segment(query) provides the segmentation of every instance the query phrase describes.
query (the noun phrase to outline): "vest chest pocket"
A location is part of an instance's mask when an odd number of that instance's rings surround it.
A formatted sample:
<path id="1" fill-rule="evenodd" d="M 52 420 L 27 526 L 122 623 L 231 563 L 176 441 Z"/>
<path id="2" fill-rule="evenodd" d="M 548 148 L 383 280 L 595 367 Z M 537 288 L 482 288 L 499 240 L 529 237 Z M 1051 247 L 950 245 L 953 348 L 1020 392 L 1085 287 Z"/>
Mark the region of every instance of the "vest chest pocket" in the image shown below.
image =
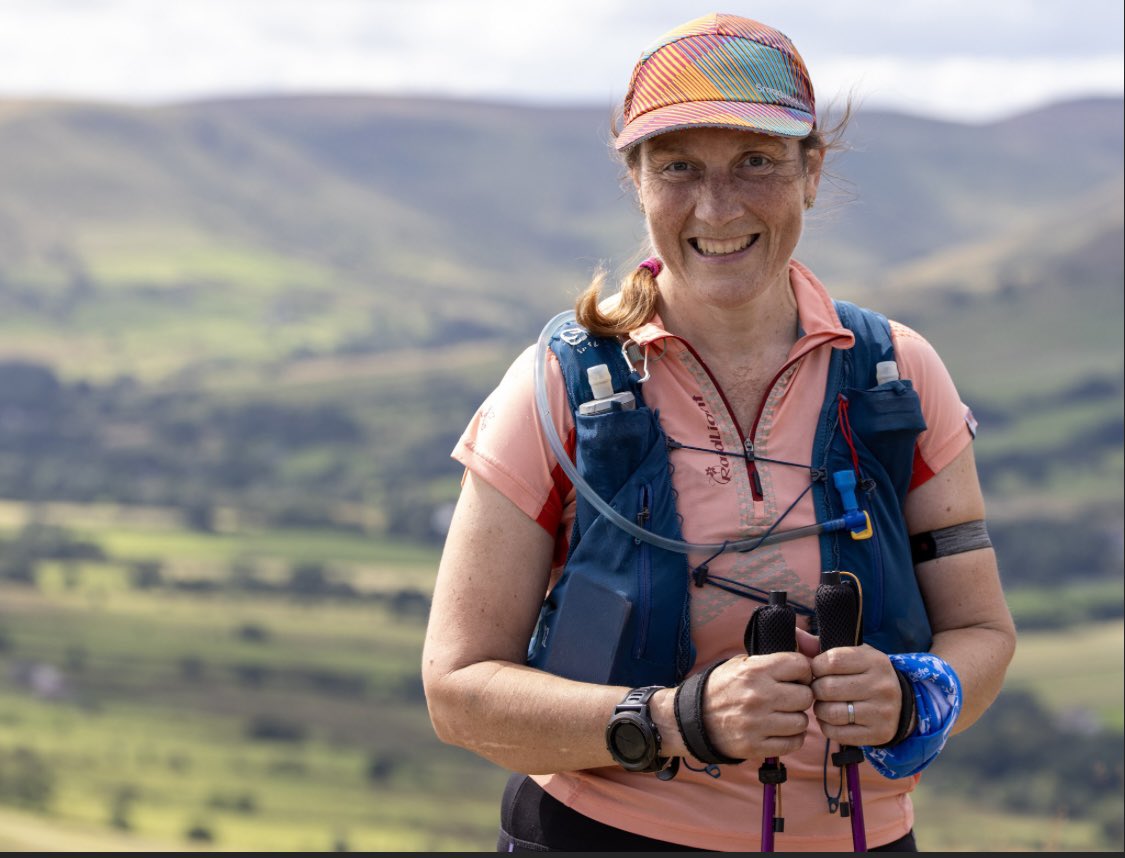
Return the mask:
<path id="1" fill-rule="evenodd" d="M 927 428 L 918 396 L 910 380 L 894 380 L 866 390 L 848 389 L 843 394 L 846 400 L 847 418 L 854 445 L 861 448 L 880 465 L 880 470 L 897 475 L 895 489 L 900 501 L 904 501 L 911 474 L 895 464 L 912 461 L 914 445 L 918 435 Z"/>

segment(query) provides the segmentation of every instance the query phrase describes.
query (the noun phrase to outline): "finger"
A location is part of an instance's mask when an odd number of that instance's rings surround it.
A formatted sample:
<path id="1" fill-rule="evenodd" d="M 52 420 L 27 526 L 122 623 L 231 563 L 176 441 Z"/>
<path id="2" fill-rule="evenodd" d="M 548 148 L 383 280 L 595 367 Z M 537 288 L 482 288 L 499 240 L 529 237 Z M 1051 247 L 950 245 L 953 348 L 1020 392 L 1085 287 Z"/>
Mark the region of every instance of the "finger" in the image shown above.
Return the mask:
<path id="1" fill-rule="evenodd" d="M 800 628 L 796 628 L 798 649 L 800 653 L 811 659 L 817 656 L 820 651 L 820 642 L 818 637 Z"/>
<path id="2" fill-rule="evenodd" d="M 783 737 L 770 737 L 757 744 L 753 756 L 758 757 L 780 757 L 789 755 L 797 751 L 803 746 L 805 739 L 805 733 L 798 735 Z"/>
<path id="3" fill-rule="evenodd" d="M 777 691 L 772 695 L 772 704 L 774 711 L 785 713 L 798 713 L 803 716 L 815 703 L 815 697 L 810 687 L 797 683 L 782 683 L 777 687 Z"/>
<path id="4" fill-rule="evenodd" d="M 840 675 L 816 678 L 811 682 L 810 687 L 816 700 L 826 702 L 841 702 L 851 700 L 868 699 L 872 693 L 873 684 L 870 677 L 864 674 Z"/>
<path id="5" fill-rule="evenodd" d="M 811 667 L 815 677 L 847 674 L 856 674 L 864 672 L 868 666 L 868 661 L 860 649 L 853 647 L 838 647 L 819 654 L 812 659 Z"/>
<path id="6" fill-rule="evenodd" d="M 768 669 L 771 677 L 777 681 L 798 683 L 806 685 L 812 682 L 813 676 L 810 658 L 798 653 L 777 653 L 766 656 L 755 656 L 750 658 L 769 659 Z"/>
<path id="7" fill-rule="evenodd" d="M 861 714 L 864 710 L 862 702 L 850 701 L 818 701 L 813 708 L 813 712 L 819 723 L 836 727 L 853 726 L 860 723 Z M 848 702 L 852 705 L 851 714 L 849 715 Z M 855 719 L 849 724 L 849 718 Z"/>

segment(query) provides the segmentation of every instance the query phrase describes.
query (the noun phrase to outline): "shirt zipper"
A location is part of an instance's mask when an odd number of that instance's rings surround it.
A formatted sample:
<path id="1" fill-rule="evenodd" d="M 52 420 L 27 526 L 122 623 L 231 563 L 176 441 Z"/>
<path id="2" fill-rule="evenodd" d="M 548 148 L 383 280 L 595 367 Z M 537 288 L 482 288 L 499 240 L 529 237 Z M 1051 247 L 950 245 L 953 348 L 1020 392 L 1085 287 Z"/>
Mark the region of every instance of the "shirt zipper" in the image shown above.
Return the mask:
<path id="1" fill-rule="evenodd" d="M 768 401 L 774 387 L 784 373 L 814 348 L 831 343 L 831 340 L 815 344 L 803 350 L 785 362 L 766 387 L 756 412 L 749 434 L 744 433 L 733 408 L 722 388 L 706 363 L 690 343 L 675 334 L 666 334 L 667 337 L 678 341 L 689 351 L 697 363 L 707 374 L 719 395 L 724 407 L 742 442 L 746 460 L 747 471 L 751 486 L 753 501 L 758 502 L 764 500 L 764 492 L 756 462 L 754 439 L 764 411 L 764 405 Z M 841 335 L 832 339 L 846 338 Z"/>

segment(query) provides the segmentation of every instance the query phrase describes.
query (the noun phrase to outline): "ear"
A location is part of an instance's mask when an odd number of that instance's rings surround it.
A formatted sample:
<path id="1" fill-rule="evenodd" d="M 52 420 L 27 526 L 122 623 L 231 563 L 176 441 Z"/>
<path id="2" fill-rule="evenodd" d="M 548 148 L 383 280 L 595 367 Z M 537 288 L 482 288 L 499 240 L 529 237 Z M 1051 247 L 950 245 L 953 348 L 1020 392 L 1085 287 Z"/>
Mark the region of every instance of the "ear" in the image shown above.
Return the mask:
<path id="1" fill-rule="evenodd" d="M 805 200 L 815 200 L 821 176 L 824 159 L 824 150 L 816 149 L 808 152 L 806 156 Z"/>
<path id="2" fill-rule="evenodd" d="M 640 164 L 638 158 L 628 169 L 629 176 L 638 195 L 640 194 L 641 181 Z"/>
<path id="3" fill-rule="evenodd" d="M 634 191 L 634 195 L 638 208 L 643 215 L 645 211 L 641 180 L 641 172 L 638 159 L 638 161 L 628 168 L 629 177 L 633 185 Z"/>

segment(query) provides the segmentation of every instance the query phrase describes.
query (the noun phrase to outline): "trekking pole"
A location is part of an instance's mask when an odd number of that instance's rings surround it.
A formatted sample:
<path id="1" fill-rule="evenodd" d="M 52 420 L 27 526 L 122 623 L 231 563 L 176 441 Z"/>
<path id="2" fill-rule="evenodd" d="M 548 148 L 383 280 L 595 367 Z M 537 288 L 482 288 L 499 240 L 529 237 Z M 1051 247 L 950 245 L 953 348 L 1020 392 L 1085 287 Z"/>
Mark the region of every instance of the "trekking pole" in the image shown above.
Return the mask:
<path id="1" fill-rule="evenodd" d="M 775 652 L 791 652 L 796 650 L 796 614 L 793 608 L 787 604 L 787 593 L 783 590 L 771 590 L 769 596 L 769 603 L 756 608 L 752 615 L 744 636 L 744 644 L 749 655 L 763 655 Z M 758 776 L 764 787 L 761 832 L 761 852 L 772 852 L 774 845 L 774 833 L 784 831 L 784 818 L 779 814 L 780 802 L 780 786 L 787 778 L 785 766 L 777 757 L 767 757 L 759 768 Z"/>
<path id="2" fill-rule="evenodd" d="M 826 571 L 821 573 L 821 582 L 816 591 L 815 606 L 821 652 L 840 646 L 857 646 L 861 637 L 861 620 L 859 590 L 850 580 L 845 581 L 839 571 Z M 860 747 L 841 745 L 838 751 L 831 756 L 835 766 L 842 767 L 845 773 L 848 801 L 840 805 L 841 815 L 850 817 L 854 852 L 867 852 L 858 765 L 864 758 Z"/>

